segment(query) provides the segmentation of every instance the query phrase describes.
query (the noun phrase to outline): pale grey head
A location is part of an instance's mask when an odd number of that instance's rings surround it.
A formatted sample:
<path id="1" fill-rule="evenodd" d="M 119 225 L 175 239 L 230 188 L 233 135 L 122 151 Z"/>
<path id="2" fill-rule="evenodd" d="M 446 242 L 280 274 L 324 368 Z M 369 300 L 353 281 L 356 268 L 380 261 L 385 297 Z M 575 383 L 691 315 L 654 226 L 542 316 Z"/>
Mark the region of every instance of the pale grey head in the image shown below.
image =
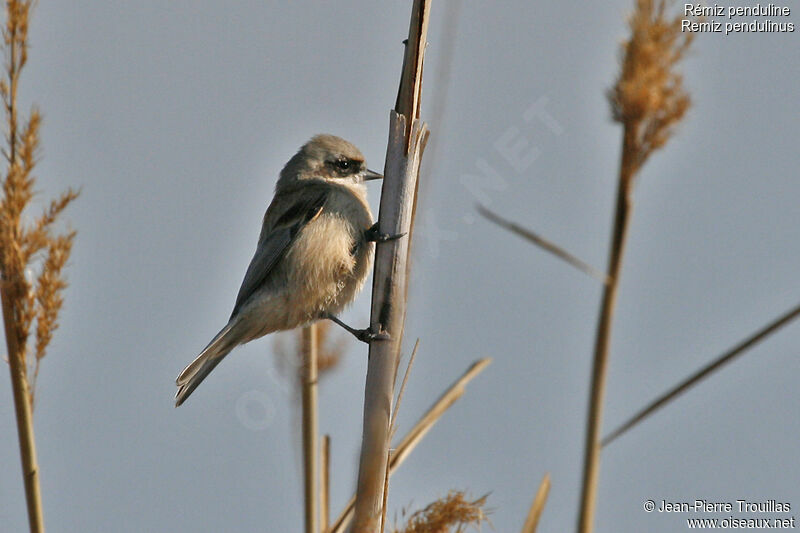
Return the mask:
<path id="1" fill-rule="evenodd" d="M 302 184 L 308 180 L 319 181 L 349 186 L 361 184 L 365 181 L 382 178 L 382 174 L 367 169 L 364 156 L 359 149 L 349 142 L 339 137 L 327 134 L 321 134 L 315 136 L 310 140 L 291 158 L 282 171 L 276 187 L 277 190 Z"/>

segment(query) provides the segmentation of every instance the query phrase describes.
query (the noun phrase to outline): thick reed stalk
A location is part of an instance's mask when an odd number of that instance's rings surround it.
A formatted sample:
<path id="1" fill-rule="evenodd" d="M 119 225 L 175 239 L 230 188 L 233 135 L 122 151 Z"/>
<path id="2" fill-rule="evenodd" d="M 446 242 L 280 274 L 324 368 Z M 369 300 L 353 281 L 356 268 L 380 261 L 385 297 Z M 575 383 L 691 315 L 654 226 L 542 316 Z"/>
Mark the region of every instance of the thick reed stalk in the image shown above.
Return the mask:
<path id="1" fill-rule="evenodd" d="M 364 406 L 364 421 L 353 529 L 353 533 L 375 533 L 380 531 L 388 457 L 391 412 L 395 378 L 405 319 L 408 275 L 408 261 L 413 223 L 419 167 L 427 136 L 427 128 L 418 121 L 424 51 L 426 40 L 430 0 L 414 0 L 402 75 L 395 109 L 390 118 L 390 128 L 379 214 L 379 231 L 388 234 L 406 234 L 403 238 L 377 244 L 376 252 L 370 325 L 373 330 L 389 337 L 375 339 L 370 343 Z"/>
<path id="2" fill-rule="evenodd" d="M 304 497 L 305 533 L 319 533 L 319 501 L 318 480 L 319 476 L 318 419 L 318 347 L 316 331 L 317 326 L 313 324 L 302 329 L 301 337 L 301 351 L 303 356 L 302 367 L 302 429 L 303 451 Z"/>
<path id="3" fill-rule="evenodd" d="M 408 254 L 414 184 L 427 132 L 418 121 L 411 130 L 412 144 L 407 158 L 405 154 L 405 116 L 394 113 L 391 120 L 391 134 L 393 141 L 387 155 L 386 181 L 393 174 L 403 179 L 384 184 L 384 200 L 381 205 L 381 215 L 394 209 L 395 223 L 387 226 L 381 222 L 380 231 L 393 234 L 402 233 L 409 234 L 401 239 L 383 244 L 385 252 L 381 255 L 381 244 L 378 248 L 371 324 L 374 329 L 388 335 L 390 340 L 375 340 L 370 345 L 364 404 L 364 429 L 358 479 L 354 532 L 372 533 L 379 531 L 389 439 L 396 364 L 401 344 L 405 314 L 405 303 L 407 278 L 405 268 L 408 258 Z M 393 197 L 401 199 L 402 210 L 386 205 Z"/>

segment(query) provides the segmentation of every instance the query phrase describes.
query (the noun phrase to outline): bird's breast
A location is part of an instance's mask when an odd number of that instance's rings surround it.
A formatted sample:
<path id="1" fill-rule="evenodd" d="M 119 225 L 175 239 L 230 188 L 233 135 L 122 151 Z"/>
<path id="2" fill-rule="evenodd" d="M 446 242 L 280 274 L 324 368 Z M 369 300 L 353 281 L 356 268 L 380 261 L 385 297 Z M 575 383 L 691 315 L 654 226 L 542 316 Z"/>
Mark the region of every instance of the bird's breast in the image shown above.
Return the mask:
<path id="1" fill-rule="evenodd" d="M 336 192 L 331 193 L 318 217 L 311 221 L 301 230 L 286 256 L 288 270 L 290 297 L 304 313 L 312 317 L 324 312 L 337 313 L 352 301 L 362 286 L 368 273 L 372 255 L 373 245 L 365 240 L 364 232 L 372 223 L 372 216 L 366 202 L 352 194 Z"/>

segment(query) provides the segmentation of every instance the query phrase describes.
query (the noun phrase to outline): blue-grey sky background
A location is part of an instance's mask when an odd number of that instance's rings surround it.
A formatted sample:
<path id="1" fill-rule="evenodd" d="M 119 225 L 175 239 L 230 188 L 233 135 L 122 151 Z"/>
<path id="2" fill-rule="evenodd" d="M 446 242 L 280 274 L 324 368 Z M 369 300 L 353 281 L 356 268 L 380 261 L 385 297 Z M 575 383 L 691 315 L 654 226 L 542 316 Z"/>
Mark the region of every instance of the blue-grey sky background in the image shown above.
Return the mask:
<path id="1" fill-rule="evenodd" d="M 45 117 L 38 187 L 40 202 L 73 185 L 83 192 L 64 217 L 79 232 L 67 273 L 70 283 L 59 329 L 40 372 L 35 420 L 46 522 L 50 532 L 233 531 L 300 531 L 302 487 L 295 397 L 276 365 L 274 338 L 267 337 L 236 350 L 178 411 L 173 407 L 174 377 L 225 323 L 256 242 L 261 220 L 282 164 L 315 132 L 335 133 L 359 145 L 373 167 L 383 167 L 390 109 L 395 99 L 411 2 L 218 2 L 191 0 L 122 2 L 41 0 L 32 18 L 30 58 L 20 90 L 22 101 L 40 105 Z M 519 531 L 542 475 L 550 471 L 553 485 L 539 531 L 570 531 L 576 522 L 592 347 L 600 294 L 598 283 L 474 214 L 477 201 L 542 234 L 600 268 L 605 267 L 622 131 L 611 119 L 604 93 L 614 80 L 630 2 L 463 2 L 447 25 L 454 31 L 450 56 L 444 22 L 453 0 L 433 3 L 422 104 L 432 135 L 424 163 L 406 336 L 422 340 L 399 416 L 401 435 L 442 391 L 476 359 L 491 356 L 495 360 L 437 425 L 392 479 L 388 513 L 422 506 L 454 488 L 488 496 L 496 531 Z M 797 32 L 741 35 L 701 34 L 682 70 L 695 104 L 667 147 L 649 160 L 639 179 L 610 360 L 605 426 L 607 431 L 666 389 L 800 300 L 800 181 L 798 173 L 800 39 Z M 791 515 L 800 514 L 799 323 L 789 326 L 610 446 L 603 455 L 597 517 L 597 532 L 683 532 L 687 515 L 646 514 L 644 500 L 774 500 L 792 503 Z M 367 349 L 349 340 L 343 363 L 321 383 L 321 431 L 332 435 L 332 511 L 336 515 L 355 488 Z M 0 530 L 23 531 L 27 525 L 8 377 L 0 382 Z M 496 146 L 520 139 L 535 158 L 515 166 Z M 343 317 L 357 325 L 368 321 L 369 295 L 364 293 Z M 489 167 L 500 177 L 476 186 L 473 177 Z M 370 199 L 376 212 L 380 185 L 371 184 Z M 439 75 L 444 61 L 451 67 L 448 83 Z M 525 121 L 525 112 L 535 106 L 544 111 Z"/>

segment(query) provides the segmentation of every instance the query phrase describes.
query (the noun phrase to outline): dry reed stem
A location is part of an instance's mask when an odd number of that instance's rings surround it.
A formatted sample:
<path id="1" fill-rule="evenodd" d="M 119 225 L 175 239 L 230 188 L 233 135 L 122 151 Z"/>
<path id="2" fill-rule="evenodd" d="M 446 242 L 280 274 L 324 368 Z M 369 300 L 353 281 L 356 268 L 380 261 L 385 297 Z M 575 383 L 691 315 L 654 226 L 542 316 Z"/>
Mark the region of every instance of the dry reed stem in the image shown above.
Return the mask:
<path id="1" fill-rule="evenodd" d="M 319 533 L 318 452 L 318 377 L 317 364 L 318 352 L 316 326 L 313 324 L 302 328 L 302 336 L 301 349 L 303 355 L 302 408 L 303 471 L 304 475 L 304 521 L 306 533 Z"/>
<path id="2" fill-rule="evenodd" d="M 298 387 L 298 396 L 303 384 L 303 375 L 302 328 L 296 331 L 296 335 L 277 335 L 273 343 L 273 351 L 276 357 L 279 371 L 291 380 L 291 384 Z M 317 359 L 318 375 L 320 380 L 330 371 L 336 368 L 345 353 L 345 349 L 349 341 L 348 337 L 341 335 L 332 335 L 331 321 L 318 321 L 314 325 L 318 355 Z M 291 337 L 296 338 L 296 344 L 290 347 L 286 340 Z"/>
<path id="3" fill-rule="evenodd" d="M 584 273 L 605 284 L 609 283 L 610 279 L 607 275 L 548 240 L 529 230 L 515 223 L 503 218 L 481 205 L 476 206 L 479 213 L 490 221 L 516 234 L 566 262 Z"/>
<path id="4" fill-rule="evenodd" d="M 413 363 L 414 363 L 419 345 L 419 337 L 416 341 L 408 362 L 406 370 L 396 399 L 394 403 L 394 406 L 390 422 L 390 439 L 393 439 L 396 429 L 396 420 L 407 383 Z"/>
<path id="5" fill-rule="evenodd" d="M 13 393 L 24 484 L 29 525 L 31 533 L 39 533 L 44 531 L 44 527 L 36 449 L 33 425 L 32 407 L 29 400 L 28 384 L 24 362 L 24 345 L 18 344 L 15 333 L 15 325 L 13 319 L 13 305 L 6 290 L 1 290 L 2 305 L 6 339 Z"/>
<path id="6" fill-rule="evenodd" d="M 379 531 L 389 440 L 390 422 L 398 358 L 403 334 L 408 276 L 407 271 L 409 253 L 414 182 L 417 176 L 427 133 L 424 125 L 416 120 L 411 130 L 412 142 L 409 154 L 405 156 L 404 117 L 395 113 L 391 116 L 390 137 L 393 141 L 387 152 L 386 174 L 381 203 L 381 221 L 388 219 L 393 222 L 381 222 L 380 232 L 392 234 L 407 234 L 403 239 L 377 244 L 371 323 L 372 330 L 386 335 L 389 339 L 376 339 L 370 343 L 364 402 L 364 425 L 358 477 L 355 533 Z M 388 176 L 400 176 L 393 180 Z"/>
<path id="7" fill-rule="evenodd" d="M 318 372 L 320 376 L 324 375 L 335 368 L 341 360 L 348 342 L 348 338 L 342 335 L 335 338 L 331 338 L 331 324 L 328 320 L 315 323 L 315 331 L 317 339 L 318 359 Z"/>
<path id="8" fill-rule="evenodd" d="M 2 194 L 0 198 L 0 294 L 18 434 L 29 524 L 32 533 L 44 530 L 39 478 L 32 418 L 39 365 L 58 326 L 58 315 L 63 303 L 62 293 L 66 286 L 63 270 L 69 258 L 75 233 L 55 234 L 52 227 L 61 213 L 77 196 L 77 192 L 69 190 L 50 203 L 48 209 L 30 225 L 22 222 L 23 214 L 33 198 L 35 181 L 33 174 L 39 152 L 41 116 L 37 109 L 33 107 L 26 122 L 19 117 L 17 99 L 20 75 L 27 61 L 29 24 L 32 1 L 6 0 L 6 25 L 2 28 L 5 60 L 5 79 L 0 80 L 0 91 L 6 123 L 6 146 L 1 150 L 7 166 L 2 182 Z M 35 344 L 30 350 L 27 343 L 35 321 Z M 37 272 L 32 280 L 26 277 L 26 272 Z M 27 359 L 32 352 L 32 362 Z"/>
<path id="9" fill-rule="evenodd" d="M 384 472 L 383 491 L 382 497 L 383 497 L 381 510 L 380 527 L 380 533 L 384 533 L 386 525 L 386 521 L 388 500 L 388 489 L 390 473 L 390 469 L 387 465 Z M 390 449 L 387 453 L 387 464 L 391 453 Z"/>
<path id="10" fill-rule="evenodd" d="M 548 472 L 542 479 L 529 511 L 528 515 L 521 531 L 521 533 L 535 533 L 542 513 L 546 503 L 550 488 L 550 476 Z"/>
<path id="11" fill-rule="evenodd" d="M 329 531 L 330 517 L 330 444 L 331 440 L 329 435 L 323 436 L 320 464 L 320 529 L 321 533 L 325 533 Z"/>
<path id="12" fill-rule="evenodd" d="M 468 526 L 473 526 L 478 530 L 484 521 L 488 521 L 488 511 L 484 509 L 488 495 L 483 496 L 475 500 L 471 501 L 466 498 L 464 492 L 458 491 L 452 491 L 448 495 L 433 502 L 423 509 L 415 512 L 411 515 L 402 529 L 394 529 L 394 533 L 447 533 L 453 530 L 457 533 L 465 532 Z"/>
<path id="13" fill-rule="evenodd" d="M 667 391 L 647 405 L 605 437 L 601 443 L 603 447 L 612 442 L 655 412 L 725 365 L 789 323 L 800 315 L 800 304 L 771 322 L 735 346 L 725 352 L 697 371 Z"/>
<path id="14" fill-rule="evenodd" d="M 579 528 L 579 533 L 590 533 L 593 528 L 593 520 L 595 508 L 596 492 L 599 475 L 600 449 L 599 441 L 602 421 L 602 410 L 605 392 L 608 357 L 610 349 L 612 323 L 616 304 L 618 283 L 628 227 L 631 199 L 627 187 L 621 182 L 618 194 L 616 211 L 609 262 L 609 276 L 611 280 L 604 288 L 595 343 L 585 445 L 584 465 Z"/>
<path id="15" fill-rule="evenodd" d="M 492 358 L 483 358 L 473 363 L 462 376 L 445 391 L 395 447 L 390 460 L 390 468 L 393 469 L 399 466 L 412 451 L 443 414 L 465 393 L 467 384 L 485 369 L 491 362 Z"/>
<path id="16" fill-rule="evenodd" d="M 491 362 L 491 358 L 485 358 L 475 362 L 438 398 L 394 448 L 389 459 L 389 471 L 390 475 L 399 467 L 444 413 L 465 393 L 466 385 L 486 368 Z M 342 533 L 352 520 L 355 501 L 355 497 L 352 497 L 330 529 L 330 533 Z"/>
<path id="17" fill-rule="evenodd" d="M 614 120 L 623 124 L 623 141 L 613 230 L 609 254 L 608 281 L 604 288 L 596 335 L 587 421 L 580 513 L 578 527 L 579 533 L 590 533 L 593 528 L 600 463 L 602 415 L 613 319 L 616 306 L 617 292 L 633 201 L 633 192 L 636 175 L 651 153 L 664 145 L 688 109 L 690 102 L 688 94 L 683 90 L 681 76 L 674 71 L 675 66 L 684 56 L 691 42 L 691 33 L 680 32 L 680 17 L 666 18 L 666 0 L 636 0 L 636 7 L 630 20 L 631 38 L 622 45 L 623 56 L 620 75 L 608 94 Z"/>
<path id="18" fill-rule="evenodd" d="M 329 452 L 325 450 L 326 441 L 323 441 L 323 458 L 312 459 L 311 455 L 320 453 L 317 446 L 318 436 L 318 383 L 325 374 L 337 366 L 343 355 L 346 342 L 344 337 L 332 338 L 330 322 L 320 321 L 309 327 L 299 329 L 296 333 L 296 344 L 290 349 L 284 341 L 284 337 L 278 335 L 273 344 L 280 370 L 288 377 L 298 398 L 300 421 L 294 428 L 300 428 L 300 432 L 297 436 L 302 444 L 304 493 L 304 522 L 306 527 L 313 527 L 314 522 L 322 524 L 318 528 L 326 528 L 327 506 L 330 500 L 325 478 L 328 474 L 329 460 L 324 454 Z M 309 497 L 311 490 L 316 490 L 314 499 Z M 318 485 L 318 490 L 313 488 Z"/>
<path id="19" fill-rule="evenodd" d="M 277 335 L 273 342 L 273 349 L 277 367 L 280 373 L 289 380 L 292 391 L 296 398 L 292 405 L 296 408 L 292 414 L 297 417 L 297 423 L 291 425 L 300 450 L 303 450 L 303 392 L 306 368 L 303 347 L 304 328 L 299 328 L 290 334 Z M 317 352 L 317 379 L 318 383 L 332 370 L 336 367 L 343 356 L 347 340 L 343 335 L 337 336 L 332 335 L 331 323 L 327 321 L 321 321 L 314 324 L 313 330 Z M 290 338 L 295 340 L 295 343 L 287 342 Z M 306 461 L 304 456 L 301 460 Z"/>
<path id="20" fill-rule="evenodd" d="M 407 366 L 399 391 L 392 410 L 391 419 L 389 425 L 389 442 L 393 439 L 397 428 L 396 424 L 396 420 L 404 393 L 417 352 L 419 345 L 419 337 L 416 341 L 410 357 Z M 388 492 L 388 487 L 390 472 L 390 467 L 385 467 L 382 508 L 381 525 L 381 533 L 385 530 L 386 523 Z M 388 465 L 391 457 L 391 448 L 387 452 L 387 463 Z M 399 365 L 400 359 L 398 356 L 397 363 Z M 396 367 L 395 374 L 398 371 Z"/>
<path id="21" fill-rule="evenodd" d="M 390 129 L 378 221 L 380 233 L 405 234 L 405 238 L 376 244 L 370 325 L 373 330 L 388 335 L 389 339 L 376 339 L 371 342 L 365 389 L 363 434 L 359 466 L 353 532 L 358 533 L 374 533 L 380 530 L 388 463 L 390 420 L 397 364 L 403 336 L 408 286 L 409 258 L 416 202 L 419 167 L 428 135 L 427 127 L 418 120 L 424 53 L 431 0 L 414 0 L 403 69 L 395 110 L 390 116 Z"/>

